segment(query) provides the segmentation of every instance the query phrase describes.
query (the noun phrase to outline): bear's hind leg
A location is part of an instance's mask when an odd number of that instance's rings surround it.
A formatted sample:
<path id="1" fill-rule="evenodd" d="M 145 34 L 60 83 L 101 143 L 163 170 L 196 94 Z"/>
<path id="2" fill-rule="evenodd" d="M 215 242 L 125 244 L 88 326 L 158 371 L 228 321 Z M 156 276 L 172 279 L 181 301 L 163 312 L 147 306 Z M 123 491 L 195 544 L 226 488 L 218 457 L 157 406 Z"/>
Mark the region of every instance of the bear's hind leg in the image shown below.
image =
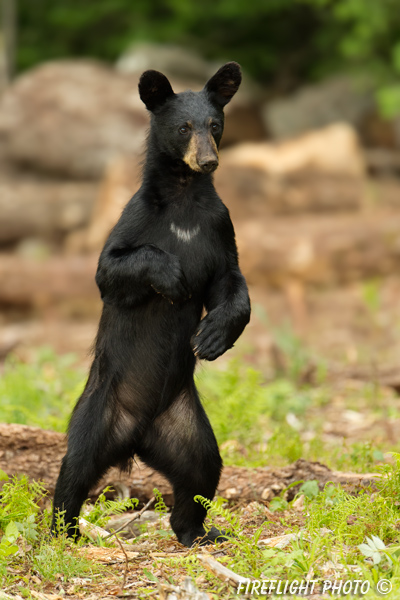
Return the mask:
<path id="1" fill-rule="evenodd" d="M 118 464 L 123 465 L 133 456 L 134 437 L 135 433 L 134 420 L 119 409 L 117 403 L 112 411 L 105 410 L 103 414 L 97 409 L 93 407 L 97 399 L 93 398 L 82 398 L 74 411 L 69 428 L 67 452 L 63 459 L 55 490 L 53 516 L 51 530 L 53 534 L 59 533 L 58 520 L 59 513 L 63 513 L 62 518 L 67 527 L 67 532 L 70 537 L 79 537 L 79 525 L 78 520 L 81 507 L 89 492 L 110 467 Z M 112 419 L 106 417 L 108 412 L 112 415 Z"/>
<path id="2" fill-rule="evenodd" d="M 94 486 L 104 473 L 106 468 L 102 469 L 97 461 L 90 458 L 91 468 L 87 468 L 86 459 L 82 460 L 76 453 L 69 451 L 64 456 L 56 486 L 53 507 L 53 516 L 51 528 L 52 533 L 56 535 L 63 530 L 62 525 L 58 523 L 60 517 L 66 527 L 66 532 L 69 537 L 79 537 L 79 526 L 78 521 L 81 507 L 88 495 L 90 488 Z"/>
<path id="3" fill-rule="evenodd" d="M 174 493 L 174 506 L 171 517 L 171 526 L 180 542 L 189 547 L 202 537 L 201 543 L 214 542 L 219 536 L 222 541 L 222 534 L 214 527 L 206 534 L 204 526 L 206 511 L 202 505 L 194 501 L 194 496 L 199 495 L 211 500 L 214 496 L 219 481 L 222 464 L 217 443 L 212 429 L 193 384 L 190 388 L 183 391 L 174 401 L 167 410 L 157 417 L 147 430 L 137 449 L 138 456 L 150 466 L 164 475 L 171 483 Z"/>

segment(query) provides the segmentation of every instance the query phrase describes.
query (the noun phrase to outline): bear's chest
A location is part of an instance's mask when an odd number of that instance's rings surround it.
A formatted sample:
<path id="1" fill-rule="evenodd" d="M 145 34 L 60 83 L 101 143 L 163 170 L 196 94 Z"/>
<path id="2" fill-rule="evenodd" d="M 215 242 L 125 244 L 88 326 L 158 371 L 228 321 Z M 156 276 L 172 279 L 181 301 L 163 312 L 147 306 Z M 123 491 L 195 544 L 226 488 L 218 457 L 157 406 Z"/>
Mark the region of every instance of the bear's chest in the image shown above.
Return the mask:
<path id="1" fill-rule="evenodd" d="M 218 268 L 224 257 L 224 250 L 221 244 L 216 231 L 211 227 L 201 222 L 184 223 L 180 223 L 176 220 L 171 220 L 168 225 L 160 234 L 158 238 L 154 243 L 161 249 L 167 252 L 179 257 L 184 272 L 189 284 L 192 289 L 198 289 L 204 287 Z"/>
<path id="2" fill-rule="evenodd" d="M 167 214 L 153 221 L 152 225 L 141 232 L 140 244 L 151 244 L 166 252 L 178 257 L 190 287 L 199 291 L 204 287 L 219 267 L 225 257 L 224 247 L 219 238 L 218 232 L 210 218 L 205 218 L 201 213 L 197 214 L 193 211 L 192 215 Z"/>

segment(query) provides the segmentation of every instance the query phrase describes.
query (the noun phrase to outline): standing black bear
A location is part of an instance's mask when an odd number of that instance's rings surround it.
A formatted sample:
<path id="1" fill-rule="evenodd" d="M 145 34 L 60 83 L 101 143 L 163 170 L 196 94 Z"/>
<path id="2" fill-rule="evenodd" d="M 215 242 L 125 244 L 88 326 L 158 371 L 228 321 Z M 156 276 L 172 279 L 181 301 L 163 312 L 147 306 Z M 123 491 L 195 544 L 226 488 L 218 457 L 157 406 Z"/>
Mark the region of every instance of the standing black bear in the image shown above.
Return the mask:
<path id="1" fill-rule="evenodd" d="M 149 70 L 142 75 L 139 85 L 140 97 L 152 115 L 142 186 L 127 205 L 101 253 L 96 278 L 104 304 L 95 347 L 95 356 L 86 387 L 73 412 L 69 427 L 68 450 L 63 460 L 55 493 L 52 531 L 56 532 L 56 512 L 64 510 L 69 535 L 76 534 L 79 511 L 90 489 L 112 464 L 126 467 L 135 454 L 150 466 L 165 475 L 173 486 L 175 501 L 170 524 L 182 544 L 191 546 L 198 537 L 212 542 L 221 533 L 214 528 L 205 536 L 204 526 L 205 510 L 192 499 L 198 493 L 212 500 L 219 480 L 222 463 L 214 434 L 198 396 L 193 379 L 196 357 L 213 361 L 233 345 L 249 321 L 250 307 L 247 286 L 239 268 L 233 227 L 227 210 L 215 191 L 211 175 L 218 165 L 218 148 L 224 124 L 223 108 L 235 94 L 241 82 L 240 65 L 232 62 L 221 67 L 200 92 L 174 93 L 167 78 L 157 71 Z M 201 319 L 204 306 L 208 314 Z"/>

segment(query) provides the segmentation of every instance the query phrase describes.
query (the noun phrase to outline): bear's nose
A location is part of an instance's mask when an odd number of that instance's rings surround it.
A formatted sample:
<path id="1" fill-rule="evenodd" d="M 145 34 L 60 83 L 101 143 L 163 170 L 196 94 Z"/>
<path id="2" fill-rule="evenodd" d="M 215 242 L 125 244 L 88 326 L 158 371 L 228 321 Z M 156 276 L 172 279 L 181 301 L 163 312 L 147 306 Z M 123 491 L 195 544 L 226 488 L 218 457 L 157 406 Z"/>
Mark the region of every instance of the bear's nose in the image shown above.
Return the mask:
<path id="1" fill-rule="evenodd" d="M 214 158 L 212 159 L 206 159 L 198 162 L 199 166 L 204 173 L 210 173 L 215 170 L 218 166 L 218 162 L 219 161 Z"/>

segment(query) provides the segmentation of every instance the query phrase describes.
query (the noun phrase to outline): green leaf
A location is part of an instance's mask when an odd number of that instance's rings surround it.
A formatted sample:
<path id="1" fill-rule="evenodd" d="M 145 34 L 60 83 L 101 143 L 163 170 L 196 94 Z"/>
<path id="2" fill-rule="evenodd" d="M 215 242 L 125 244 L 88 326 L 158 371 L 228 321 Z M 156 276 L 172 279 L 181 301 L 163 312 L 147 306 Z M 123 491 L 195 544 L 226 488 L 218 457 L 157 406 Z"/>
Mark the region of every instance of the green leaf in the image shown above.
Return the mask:
<path id="1" fill-rule="evenodd" d="M 372 454 L 374 461 L 379 462 L 381 462 L 385 460 L 384 454 L 379 450 L 374 450 Z"/>
<path id="2" fill-rule="evenodd" d="M 311 500 L 315 498 L 319 493 L 319 489 L 318 482 L 315 480 L 311 480 L 304 483 L 303 483 L 298 492 L 304 494 L 307 498 Z"/>
<path id="3" fill-rule="evenodd" d="M 0 468 L 0 481 L 7 481 L 9 480 L 9 476 L 2 470 Z"/>
<path id="4" fill-rule="evenodd" d="M 11 544 L 3 535 L 3 537 L 0 543 L 0 558 L 4 558 L 8 556 L 13 555 L 17 553 L 19 549 L 17 545 L 13 544 Z"/>
<path id="5" fill-rule="evenodd" d="M 7 526 L 4 533 L 4 538 L 11 543 L 14 543 L 16 540 L 20 535 L 20 533 L 16 524 L 13 520 Z"/>
<path id="6" fill-rule="evenodd" d="M 286 510 L 289 506 L 288 502 L 284 499 L 280 497 L 275 497 L 270 501 L 269 508 L 271 512 L 282 511 Z"/>
<path id="7" fill-rule="evenodd" d="M 145 567 L 143 570 L 144 575 L 150 580 L 154 582 L 159 583 L 159 579 L 147 569 Z"/>

